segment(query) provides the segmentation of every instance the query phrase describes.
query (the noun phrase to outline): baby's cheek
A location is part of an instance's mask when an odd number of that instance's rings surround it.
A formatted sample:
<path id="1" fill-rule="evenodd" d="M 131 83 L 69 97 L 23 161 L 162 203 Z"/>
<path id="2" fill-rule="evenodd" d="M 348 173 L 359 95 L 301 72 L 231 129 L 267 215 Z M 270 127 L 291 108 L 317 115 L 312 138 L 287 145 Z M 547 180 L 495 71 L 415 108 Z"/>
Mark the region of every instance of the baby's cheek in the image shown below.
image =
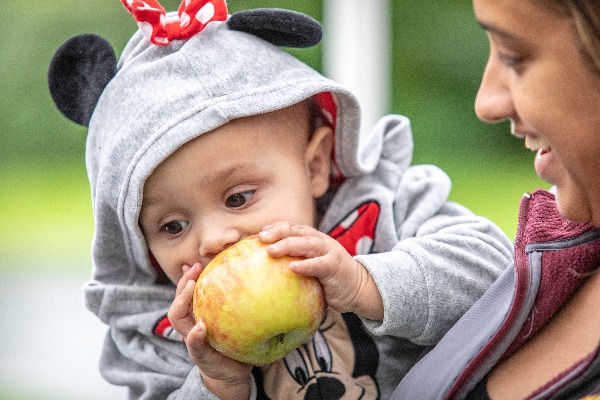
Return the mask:
<path id="1" fill-rule="evenodd" d="M 167 263 L 163 261 L 163 257 L 158 253 L 153 252 L 151 248 L 149 250 L 149 256 L 150 262 L 156 273 L 157 277 L 157 283 L 166 283 L 169 281 L 177 285 L 178 281 L 183 275 L 182 267 L 174 268 L 169 267 Z"/>

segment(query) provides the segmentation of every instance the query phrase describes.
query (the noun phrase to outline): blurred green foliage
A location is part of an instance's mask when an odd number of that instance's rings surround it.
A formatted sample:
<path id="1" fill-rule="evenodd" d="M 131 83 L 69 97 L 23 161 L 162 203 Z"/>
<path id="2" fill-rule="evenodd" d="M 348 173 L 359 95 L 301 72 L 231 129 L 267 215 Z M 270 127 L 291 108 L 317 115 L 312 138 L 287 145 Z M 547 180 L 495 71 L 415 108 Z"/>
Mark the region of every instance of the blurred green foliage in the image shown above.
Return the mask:
<path id="1" fill-rule="evenodd" d="M 109 39 L 118 55 L 137 26 L 117 0 L 54 0 L 50 2 L 8 2 L 3 5 L 3 22 L 0 26 L 0 229 L 0 266 L 30 264 L 31 260 L 42 260 L 59 268 L 70 265 L 89 269 L 89 250 L 93 224 L 84 162 L 85 128 L 71 123 L 56 110 L 47 89 L 47 69 L 53 53 L 67 38 L 83 32 L 95 33 Z M 498 223 L 511 237 L 515 234 L 518 203 L 522 193 L 546 185 L 535 176 L 531 163 L 532 156 L 523 150 L 522 144 L 510 137 L 506 124 L 486 125 L 478 121 L 473 111 L 473 102 L 487 55 L 487 43 L 484 33 L 475 25 L 470 0 L 392 0 L 393 48 L 392 112 L 411 117 L 415 138 L 415 162 L 437 164 L 448 172 L 454 183 L 453 198 Z M 261 7 L 291 8 L 322 20 L 320 0 L 289 1 L 279 0 L 229 0 L 229 11 Z M 321 45 L 311 49 L 290 51 L 318 70 L 321 65 Z M 161 0 L 166 10 L 176 10 L 180 1 Z"/>

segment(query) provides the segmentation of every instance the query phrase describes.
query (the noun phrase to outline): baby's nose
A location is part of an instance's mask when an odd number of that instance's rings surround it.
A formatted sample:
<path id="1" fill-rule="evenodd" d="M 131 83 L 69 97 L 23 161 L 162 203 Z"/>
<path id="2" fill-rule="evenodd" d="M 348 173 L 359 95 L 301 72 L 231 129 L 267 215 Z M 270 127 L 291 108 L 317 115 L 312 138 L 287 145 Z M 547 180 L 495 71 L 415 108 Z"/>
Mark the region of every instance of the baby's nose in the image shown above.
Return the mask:
<path id="1" fill-rule="evenodd" d="M 241 240 L 241 235 L 234 230 L 228 230 L 205 235 L 200 242 L 199 249 L 200 260 L 205 266 L 222 251 Z"/>

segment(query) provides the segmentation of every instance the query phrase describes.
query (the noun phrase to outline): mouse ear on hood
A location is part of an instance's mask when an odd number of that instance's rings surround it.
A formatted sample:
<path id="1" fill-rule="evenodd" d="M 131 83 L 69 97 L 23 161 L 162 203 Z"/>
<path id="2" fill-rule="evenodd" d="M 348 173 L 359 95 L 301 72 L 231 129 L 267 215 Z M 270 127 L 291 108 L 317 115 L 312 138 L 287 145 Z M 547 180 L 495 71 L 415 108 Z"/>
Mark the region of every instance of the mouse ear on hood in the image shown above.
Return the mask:
<path id="1" fill-rule="evenodd" d="M 231 15 L 227 22 L 230 29 L 245 32 L 256 36 L 277 46 L 300 48 L 312 47 L 320 42 L 322 38 L 322 31 L 320 23 L 308 15 L 293 11 L 281 9 L 266 8 L 239 11 Z"/>
<path id="2" fill-rule="evenodd" d="M 60 111 L 69 119 L 83 126 L 88 126 L 92 114 L 103 91 L 106 86 L 116 74 L 117 62 L 115 53 L 108 40 L 93 34 L 83 34 L 71 38 L 61 45 L 54 55 L 49 66 L 48 79 L 49 89 L 53 100 Z"/>

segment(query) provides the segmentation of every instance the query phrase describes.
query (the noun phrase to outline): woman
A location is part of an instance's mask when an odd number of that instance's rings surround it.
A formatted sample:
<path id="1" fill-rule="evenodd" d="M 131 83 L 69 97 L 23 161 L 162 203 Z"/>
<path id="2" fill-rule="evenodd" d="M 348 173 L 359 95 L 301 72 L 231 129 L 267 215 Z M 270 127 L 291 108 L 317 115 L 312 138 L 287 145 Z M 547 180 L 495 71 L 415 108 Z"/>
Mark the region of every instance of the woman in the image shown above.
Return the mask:
<path id="1" fill-rule="evenodd" d="M 596 0 L 472 0 L 477 21 L 487 33 L 490 44 L 490 55 L 475 103 L 477 116 L 485 122 L 511 121 L 511 134 L 524 139 L 526 147 L 537 152 L 534 165 L 539 176 L 553 185 L 553 193 L 538 191 L 524 197 L 521 205 L 515 249 L 515 262 L 430 353 L 415 366 L 395 391 L 393 398 L 414 399 L 464 399 L 581 398 L 600 393 L 600 274 L 595 273 L 600 265 L 600 109 L 600 2 Z"/>

